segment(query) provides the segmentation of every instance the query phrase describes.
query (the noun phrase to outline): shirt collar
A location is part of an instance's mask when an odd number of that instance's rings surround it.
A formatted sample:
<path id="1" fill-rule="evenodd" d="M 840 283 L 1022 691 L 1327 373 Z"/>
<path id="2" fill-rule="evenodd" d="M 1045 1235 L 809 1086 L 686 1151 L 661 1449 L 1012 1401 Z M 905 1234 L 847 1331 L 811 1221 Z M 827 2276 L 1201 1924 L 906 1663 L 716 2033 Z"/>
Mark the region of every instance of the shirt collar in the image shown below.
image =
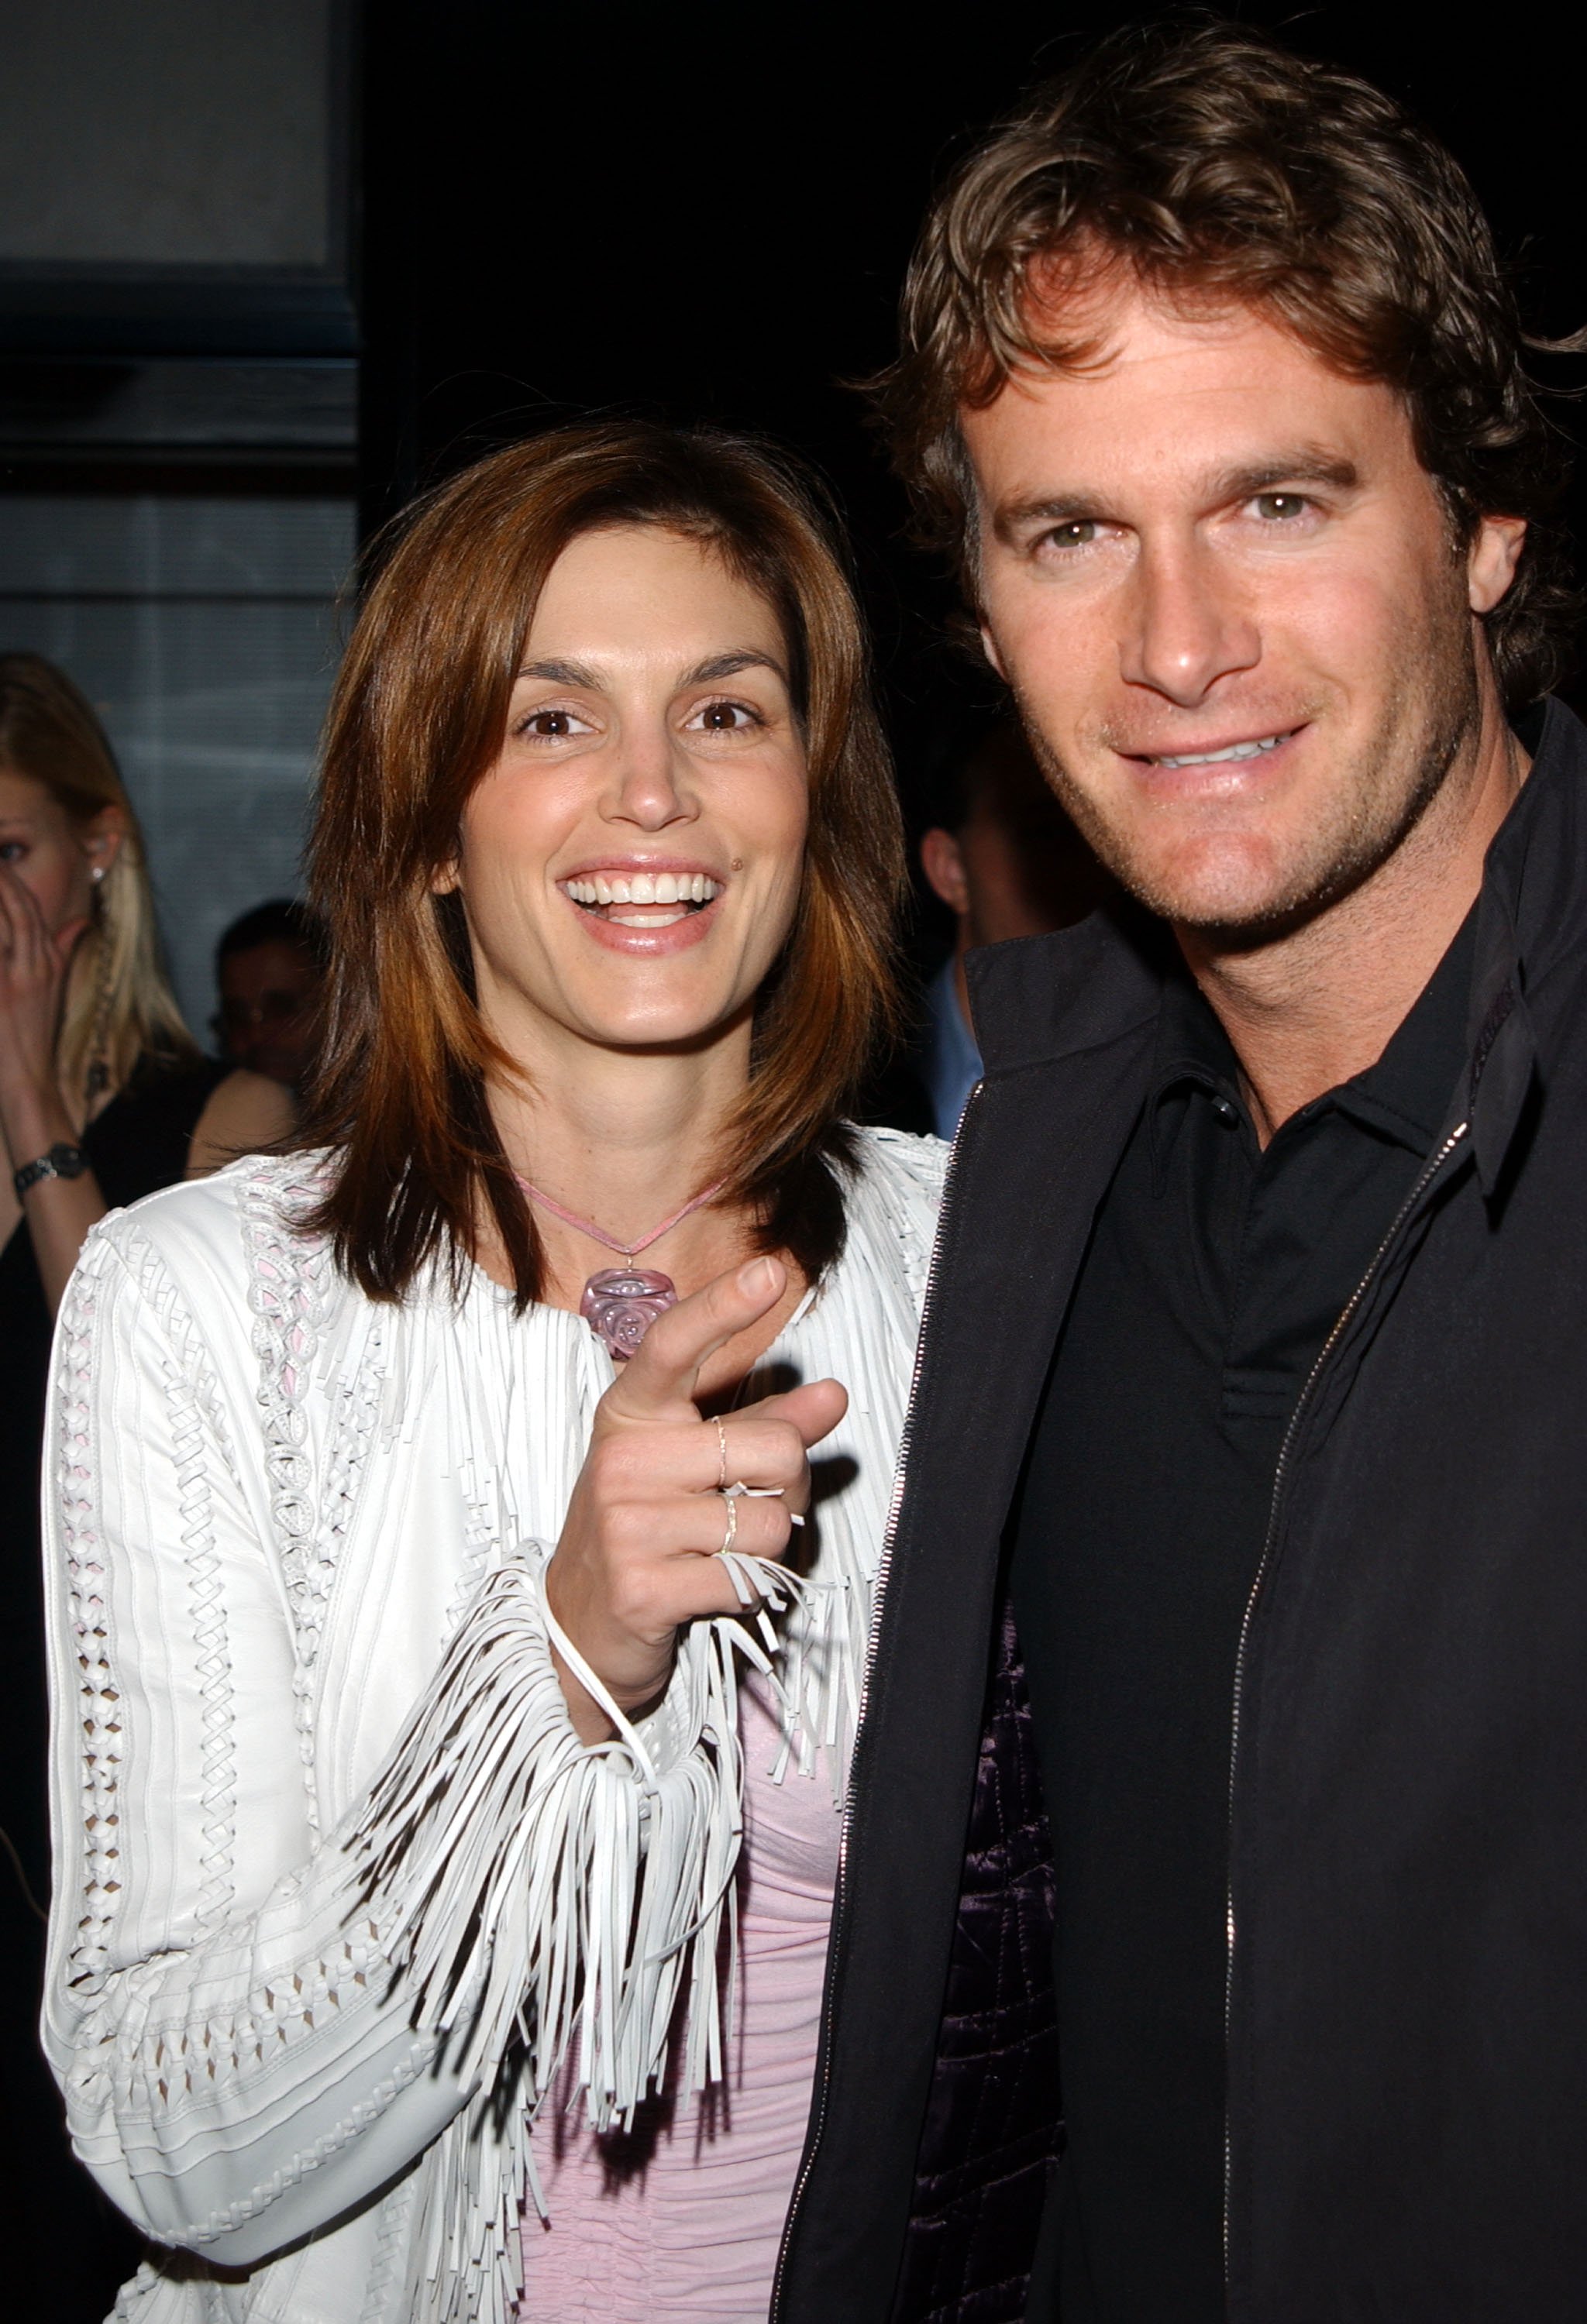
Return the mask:
<path id="1" fill-rule="evenodd" d="M 1421 994 L 1374 1065 L 1309 1102 L 1293 1120 L 1299 1126 L 1333 1109 L 1422 1157 L 1430 1153 L 1441 1131 L 1466 1059 L 1465 1030 L 1476 952 L 1477 912 L 1474 906 Z M 1184 1119 L 1186 1097 L 1198 1089 L 1220 1109 L 1233 1108 L 1249 1121 L 1233 1047 L 1213 1010 L 1183 965 L 1177 965 L 1166 977 L 1149 1093 L 1154 1179 L 1160 1188 L 1172 1145 Z"/>
<path id="2" fill-rule="evenodd" d="M 926 1025 L 921 1064 L 938 1136 L 952 1142 L 970 1092 L 983 1074 L 982 1058 L 965 1022 L 960 1003 L 954 959 L 950 958 L 930 981 L 926 992 Z"/>
<path id="3" fill-rule="evenodd" d="M 1167 1162 L 1192 1094 L 1198 1091 L 1223 1111 L 1246 1113 L 1235 1055 L 1223 1027 L 1176 954 L 1165 973 L 1147 1101 L 1154 1188 L 1160 1193 L 1165 1185 Z"/>

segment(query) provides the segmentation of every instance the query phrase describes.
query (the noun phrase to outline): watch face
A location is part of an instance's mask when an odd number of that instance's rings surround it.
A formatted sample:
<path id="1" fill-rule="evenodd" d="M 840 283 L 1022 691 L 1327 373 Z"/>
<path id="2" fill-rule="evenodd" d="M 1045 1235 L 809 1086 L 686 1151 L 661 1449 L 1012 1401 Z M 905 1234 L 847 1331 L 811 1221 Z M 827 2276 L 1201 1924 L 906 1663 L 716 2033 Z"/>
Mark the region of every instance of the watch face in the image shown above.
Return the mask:
<path id="1" fill-rule="evenodd" d="M 80 1148 L 63 1141 L 51 1148 L 46 1155 L 25 1166 L 14 1174 L 13 1184 L 19 1197 L 34 1186 L 52 1176 L 73 1178 L 84 1174 L 89 1167 L 88 1158 Z"/>

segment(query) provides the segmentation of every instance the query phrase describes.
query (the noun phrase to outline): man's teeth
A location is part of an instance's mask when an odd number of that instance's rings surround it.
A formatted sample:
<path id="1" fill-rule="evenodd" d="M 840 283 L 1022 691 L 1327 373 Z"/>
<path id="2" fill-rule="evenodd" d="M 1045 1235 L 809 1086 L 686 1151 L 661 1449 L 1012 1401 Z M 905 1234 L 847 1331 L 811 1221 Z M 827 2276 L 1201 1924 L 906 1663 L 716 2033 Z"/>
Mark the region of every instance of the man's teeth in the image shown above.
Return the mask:
<path id="1" fill-rule="evenodd" d="M 1157 757 L 1155 763 L 1170 770 L 1194 766 L 1250 759 L 1275 747 L 1287 737 L 1283 734 L 1276 734 L 1260 740 L 1237 743 L 1220 751 L 1211 752 Z"/>
<path id="2" fill-rule="evenodd" d="M 723 884 L 704 874 L 637 872 L 627 876 L 609 878 L 599 873 L 563 882 L 566 891 L 573 900 L 585 905 L 666 905 L 709 902 L 722 892 Z"/>

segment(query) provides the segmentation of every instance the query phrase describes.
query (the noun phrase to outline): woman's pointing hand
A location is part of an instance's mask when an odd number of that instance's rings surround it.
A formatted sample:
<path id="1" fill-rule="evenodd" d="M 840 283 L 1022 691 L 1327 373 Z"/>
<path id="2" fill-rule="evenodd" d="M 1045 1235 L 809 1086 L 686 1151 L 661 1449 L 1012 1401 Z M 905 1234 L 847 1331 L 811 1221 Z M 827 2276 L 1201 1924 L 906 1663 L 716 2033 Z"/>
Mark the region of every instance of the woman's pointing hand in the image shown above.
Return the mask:
<path id="1" fill-rule="evenodd" d="M 729 1505 L 721 1489 L 733 1482 L 761 1489 L 765 1496 L 735 1499 L 732 1546 L 751 1555 L 780 1558 L 811 1496 L 807 1452 L 838 1424 L 847 1407 L 847 1391 L 835 1380 L 814 1381 L 715 1420 L 702 1418 L 695 1399 L 701 1369 L 717 1350 L 766 1316 L 783 1295 L 787 1272 L 778 1260 L 761 1257 L 717 1278 L 659 1317 L 597 1406 L 591 1443 L 546 1582 L 555 1619 L 623 1711 L 641 1713 L 666 1690 L 679 1625 L 700 1617 L 738 1611 L 739 1596 L 716 1554 L 729 1544 Z M 603 1741 L 614 1731 L 608 1716 L 567 1668 L 558 1666 L 571 1716 L 585 1741 Z"/>

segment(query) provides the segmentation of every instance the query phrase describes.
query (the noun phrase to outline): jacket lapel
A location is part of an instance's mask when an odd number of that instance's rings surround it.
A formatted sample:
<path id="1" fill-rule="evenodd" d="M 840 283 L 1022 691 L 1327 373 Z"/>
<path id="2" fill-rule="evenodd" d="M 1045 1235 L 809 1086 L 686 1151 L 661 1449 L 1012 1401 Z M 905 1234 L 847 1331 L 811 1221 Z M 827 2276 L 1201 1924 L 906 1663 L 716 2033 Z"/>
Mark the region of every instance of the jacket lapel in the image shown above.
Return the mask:
<path id="1" fill-rule="evenodd" d="M 900 2046 L 900 2028 L 936 2030 L 948 1961 L 984 1705 L 1002 1536 L 1054 1345 L 1094 1213 L 1138 1112 L 1155 1028 L 1161 981 L 1128 939 L 1098 918 L 1062 936 L 1002 945 L 972 961 L 975 1018 L 987 1069 L 961 1129 L 933 1266 L 926 1329 L 908 1425 L 903 1481 L 853 1771 L 853 1804 L 834 1932 L 813 2130 L 776 2315 L 868 2324 L 885 2315 L 913 2191 L 915 2139 L 899 2127 L 920 2122 L 935 2056 L 930 2038 Z"/>

